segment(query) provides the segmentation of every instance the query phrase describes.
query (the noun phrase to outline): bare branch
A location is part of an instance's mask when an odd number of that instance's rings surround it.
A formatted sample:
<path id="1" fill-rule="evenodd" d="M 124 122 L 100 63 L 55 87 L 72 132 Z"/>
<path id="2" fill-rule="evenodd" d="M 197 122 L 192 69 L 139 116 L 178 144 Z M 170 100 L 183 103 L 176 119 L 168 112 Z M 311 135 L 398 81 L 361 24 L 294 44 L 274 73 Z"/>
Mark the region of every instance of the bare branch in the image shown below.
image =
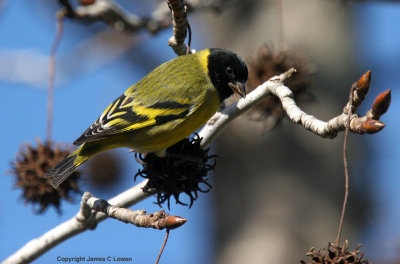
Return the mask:
<path id="1" fill-rule="evenodd" d="M 163 1 L 154 11 L 150 17 L 141 17 L 131 13 L 113 1 L 109 0 L 96 0 L 92 5 L 83 5 L 79 6 L 75 9 L 73 9 L 67 0 L 60 1 L 67 10 L 68 17 L 72 19 L 77 19 L 86 22 L 90 22 L 101 21 L 107 24 L 119 32 L 132 33 L 144 29 L 146 29 L 153 34 L 170 26 L 172 21 L 171 18 L 171 12 Z M 190 1 L 187 3 L 189 7 L 187 12 L 191 12 L 205 10 L 214 10 L 219 11 L 223 1 L 203 0 L 205 1 Z M 177 16 L 187 16 L 182 14 L 182 3 L 174 3 L 177 2 L 181 2 L 183 1 L 171 0 L 171 7 Z"/>
<path id="2" fill-rule="evenodd" d="M 199 133 L 202 138 L 202 148 L 211 143 L 228 123 L 238 116 L 257 104 L 265 97 L 270 94 L 277 96 L 281 102 L 284 110 L 293 123 L 299 124 L 311 132 L 324 138 L 332 138 L 336 137 L 338 133 L 345 130 L 348 116 L 345 106 L 343 113 L 326 122 L 320 120 L 313 116 L 306 113 L 299 108 L 293 98 L 293 93 L 289 88 L 284 85 L 284 81 L 292 75 L 296 70 L 293 68 L 278 76 L 274 77 L 260 85 L 245 98 L 216 113 L 207 123 Z M 353 113 L 350 117 L 350 131 L 357 134 L 372 133 L 376 133 L 383 129 L 385 125 L 381 121 L 369 119 L 367 116 L 360 117 Z M 386 98 L 384 103 L 389 104 L 391 100 Z M 390 91 L 385 93 L 390 97 Z"/>
<path id="3" fill-rule="evenodd" d="M 142 18 L 134 14 L 128 12 L 115 2 L 106 0 L 96 0 L 93 4 L 84 6 L 78 6 L 73 12 L 73 16 L 70 16 L 70 18 L 77 19 L 89 22 L 101 21 L 109 25 L 114 29 L 120 32 L 130 33 L 135 32 L 141 29 L 147 28 L 150 20 L 146 18 Z M 154 28 L 154 30 L 158 30 L 164 27 L 160 20 L 153 20 L 151 24 Z"/>
<path id="4" fill-rule="evenodd" d="M 170 216 L 162 210 L 153 214 L 146 214 L 145 210 L 133 210 L 113 205 L 111 205 L 106 201 L 95 197 L 90 193 L 86 191 L 82 197 L 81 205 L 81 209 L 77 216 L 76 216 L 78 220 L 84 223 L 89 223 L 88 226 L 90 228 L 94 227 L 93 223 L 98 223 L 92 219 L 95 219 L 95 214 L 92 214 L 93 211 L 97 212 L 101 212 L 110 217 L 126 223 L 132 224 L 138 227 L 152 228 L 161 230 L 166 228 L 169 229 L 174 229 L 184 224 L 187 220 L 181 217 L 174 216 Z"/>
<path id="5" fill-rule="evenodd" d="M 184 41 L 186 37 L 187 27 L 187 23 L 186 12 L 191 12 L 203 10 L 211 10 L 220 11 L 223 1 L 202 0 L 204 1 L 194 0 L 183 3 L 183 0 L 168 0 L 168 6 L 163 2 L 156 8 L 150 17 L 141 17 L 131 13 L 116 3 L 110 0 L 97 0 L 92 4 L 79 6 L 74 10 L 67 0 L 62 0 L 61 2 L 66 10 L 67 17 L 87 22 L 101 21 L 107 24 L 117 31 L 127 33 L 133 33 L 145 29 L 154 34 L 161 30 L 173 25 L 173 36 L 169 39 L 168 43 L 177 55 L 181 55 L 186 54 L 187 47 Z M 185 5 L 188 5 L 187 11 Z M 171 11 L 172 13 L 172 21 L 171 18 Z"/>
<path id="6" fill-rule="evenodd" d="M 80 213 L 63 223 L 50 230 L 41 236 L 30 241 L 12 255 L 2 262 L 4 264 L 28 263 L 34 260 L 49 250 L 65 240 L 88 229 L 95 227 L 97 223 L 107 218 L 106 214 L 97 214 L 90 225 L 81 219 L 82 215 L 80 210 Z M 149 196 L 149 194 L 144 193 L 142 189 L 148 181 L 146 180 L 116 196 L 109 201 L 111 203 L 123 207 L 128 207 L 141 201 Z M 83 213 L 86 217 L 90 214 Z M 81 220 L 78 220 L 79 217 Z"/>
<path id="7" fill-rule="evenodd" d="M 229 123 L 238 116 L 248 110 L 252 107 L 258 104 L 263 98 L 269 94 L 273 86 L 283 86 L 283 82 L 291 76 L 295 71 L 294 67 L 290 69 L 290 70 L 278 76 L 276 76 L 265 82 L 259 86 L 247 95 L 245 99 L 242 99 L 237 102 L 218 112 L 210 119 L 199 133 L 199 135 L 202 139 L 201 144 L 203 148 L 210 144 L 222 131 L 225 127 Z"/>

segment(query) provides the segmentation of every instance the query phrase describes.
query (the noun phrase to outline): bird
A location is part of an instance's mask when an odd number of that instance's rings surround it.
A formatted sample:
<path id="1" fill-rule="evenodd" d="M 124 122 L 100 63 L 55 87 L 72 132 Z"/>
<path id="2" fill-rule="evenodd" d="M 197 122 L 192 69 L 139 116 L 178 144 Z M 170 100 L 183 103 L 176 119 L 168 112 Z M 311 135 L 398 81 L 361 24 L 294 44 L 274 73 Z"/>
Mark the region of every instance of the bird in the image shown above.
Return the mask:
<path id="1" fill-rule="evenodd" d="M 238 54 L 226 49 L 212 48 L 203 50 L 190 54 L 179 56 L 162 64 L 129 88 L 120 96 L 110 104 L 98 118 L 73 144 L 79 147 L 45 174 L 45 178 L 52 178 L 52 184 L 54 188 L 58 187 L 70 174 L 91 157 L 101 152 L 115 148 L 126 147 L 143 154 L 154 153 L 160 157 L 165 156 L 167 148 L 189 136 L 207 122 L 217 111 L 224 100 L 234 94 L 245 98 L 246 94 L 245 86 L 248 76 L 248 70 L 245 62 Z"/>

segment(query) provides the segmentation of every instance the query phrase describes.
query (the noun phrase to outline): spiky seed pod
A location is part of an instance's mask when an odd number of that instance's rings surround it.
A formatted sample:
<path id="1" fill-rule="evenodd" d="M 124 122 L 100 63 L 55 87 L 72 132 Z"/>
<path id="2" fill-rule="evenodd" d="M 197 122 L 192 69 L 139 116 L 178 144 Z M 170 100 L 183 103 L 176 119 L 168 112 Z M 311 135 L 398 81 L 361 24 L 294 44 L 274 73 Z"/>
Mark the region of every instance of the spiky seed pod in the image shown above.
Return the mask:
<path id="1" fill-rule="evenodd" d="M 166 200 L 170 209 L 170 197 L 173 196 L 178 204 L 187 205 L 179 200 L 180 193 L 184 193 L 188 195 L 190 199 L 189 207 L 193 206 L 193 202 L 198 198 L 198 192 L 207 192 L 211 189 L 211 185 L 207 181 L 207 175 L 209 171 L 214 169 L 216 164 L 216 155 L 208 155 L 209 149 L 205 150 L 200 148 L 201 139 L 196 135 L 192 140 L 185 139 L 168 148 L 166 157 L 161 158 L 152 153 L 145 156 L 139 156 L 139 163 L 143 164 L 143 169 L 138 171 L 135 177 L 140 176 L 149 180 L 143 190 L 148 193 L 154 193 L 157 197 L 157 203 L 160 207 Z M 205 185 L 206 189 L 202 189 L 200 185 Z M 211 159 L 213 164 L 208 164 Z"/>
<path id="2" fill-rule="evenodd" d="M 312 248 L 310 250 L 306 255 L 312 258 L 312 264 L 373 264 L 367 260 L 369 259 L 364 259 L 364 253 L 360 252 L 361 244 L 357 245 L 353 251 L 350 251 L 347 239 L 342 247 L 329 243 L 327 249 L 319 250 Z M 301 264 L 306 264 L 306 261 L 301 260 Z"/>
<path id="3" fill-rule="evenodd" d="M 49 205 L 53 205 L 59 214 L 61 212 L 60 207 L 61 198 L 71 202 L 73 193 L 80 193 L 77 182 L 80 175 L 78 171 L 74 172 L 67 181 L 66 181 L 57 188 L 53 188 L 51 184 L 51 179 L 43 177 L 45 173 L 69 154 L 71 149 L 51 142 L 42 143 L 40 140 L 36 140 L 36 146 L 29 144 L 24 145 L 20 150 L 15 160 L 10 163 L 12 168 L 10 172 L 15 178 L 14 187 L 23 189 L 22 197 L 25 201 L 26 204 L 30 203 L 34 206 L 35 213 L 42 213 L 47 209 Z M 40 207 L 37 210 L 35 207 L 36 206 Z"/>
<path id="4" fill-rule="evenodd" d="M 288 70 L 292 67 L 296 68 L 297 71 L 285 84 L 293 91 L 296 101 L 302 97 L 306 97 L 311 98 L 311 95 L 307 92 L 313 83 L 312 72 L 308 63 L 305 62 L 304 58 L 286 51 L 282 51 L 277 53 L 271 51 L 267 45 L 263 45 L 258 51 L 255 57 L 248 59 L 249 72 L 248 83 L 248 93 L 272 77 L 282 73 Z M 278 125 L 284 114 L 280 101 L 276 97 L 271 95 L 266 97 L 263 101 L 251 110 L 259 113 L 261 117 L 267 117 L 272 115 L 276 119 L 275 126 Z"/>

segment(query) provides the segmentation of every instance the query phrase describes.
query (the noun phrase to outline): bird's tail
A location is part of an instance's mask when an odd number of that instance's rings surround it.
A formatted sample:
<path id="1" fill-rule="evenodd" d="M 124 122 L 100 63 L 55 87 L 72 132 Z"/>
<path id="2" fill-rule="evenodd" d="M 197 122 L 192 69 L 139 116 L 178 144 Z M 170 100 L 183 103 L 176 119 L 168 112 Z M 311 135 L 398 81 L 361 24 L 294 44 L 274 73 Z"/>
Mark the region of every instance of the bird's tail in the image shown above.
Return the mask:
<path id="1" fill-rule="evenodd" d="M 60 162 L 44 175 L 46 176 L 44 177 L 48 178 L 52 177 L 52 184 L 54 188 L 58 187 L 69 175 L 77 169 L 80 165 L 86 161 L 89 157 L 85 156 L 79 155 L 82 148 L 82 146 L 74 152 L 68 155 L 65 159 Z"/>

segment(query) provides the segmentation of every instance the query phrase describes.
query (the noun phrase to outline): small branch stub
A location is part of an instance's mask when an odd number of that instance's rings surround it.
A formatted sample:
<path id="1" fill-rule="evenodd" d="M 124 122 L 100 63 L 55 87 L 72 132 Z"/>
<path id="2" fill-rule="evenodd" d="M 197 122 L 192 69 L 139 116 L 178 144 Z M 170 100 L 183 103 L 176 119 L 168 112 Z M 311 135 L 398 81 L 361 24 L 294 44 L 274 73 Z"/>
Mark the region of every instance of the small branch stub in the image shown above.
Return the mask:
<path id="1" fill-rule="evenodd" d="M 146 214 L 146 210 L 133 210 L 117 206 L 111 205 L 106 201 L 95 197 L 89 192 L 85 192 L 82 198 L 80 214 L 79 212 L 78 216 L 78 220 L 83 223 L 87 223 L 91 222 L 90 220 L 94 218 L 92 212 L 93 209 L 96 212 L 101 212 L 112 218 L 116 219 L 123 222 L 132 224 L 138 227 L 152 228 L 161 230 L 166 228 L 167 229 L 174 229 L 179 227 L 186 223 L 187 219 L 181 217 L 175 216 L 171 216 L 163 210 L 156 212 L 152 214 Z"/>

